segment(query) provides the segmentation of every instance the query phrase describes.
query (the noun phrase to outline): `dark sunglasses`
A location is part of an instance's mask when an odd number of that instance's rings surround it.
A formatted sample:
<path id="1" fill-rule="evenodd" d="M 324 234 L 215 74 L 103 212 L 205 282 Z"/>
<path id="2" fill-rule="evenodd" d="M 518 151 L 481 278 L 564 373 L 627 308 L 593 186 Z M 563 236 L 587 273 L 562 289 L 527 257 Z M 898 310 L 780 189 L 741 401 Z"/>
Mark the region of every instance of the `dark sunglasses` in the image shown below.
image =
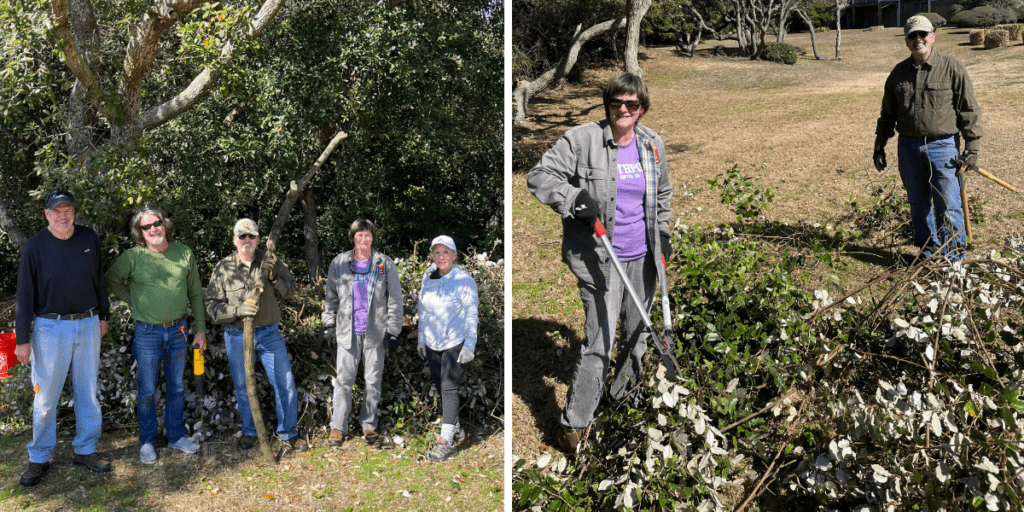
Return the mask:
<path id="1" fill-rule="evenodd" d="M 930 33 L 922 31 L 916 31 L 911 33 L 906 36 L 906 40 L 921 39 L 926 39 Z"/>
<path id="2" fill-rule="evenodd" d="M 163 226 L 163 222 L 160 220 L 158 220 L 154 222 L 153 223 L 144 225 L 140 225 L 141 230 L 145 231 L 149 231 L 151 228 Z"/>
<path id="3" fill-rule="evenodd" d="M 622 105 L 625 105 L 628 111 L 633 112 L 639 110 L 642 104 L 638 101 L 625 101 L 617 99 L 609 100 L 609 107 L 614 110 L 619 110 Z"/>
<path id="4" fill-rule="evenodd" d="M 257 235 L 247 234 L 242 234 L 237 237 L 241 240 L 247 240 L 251 239 L 255 240 L 259 237 Z"/>

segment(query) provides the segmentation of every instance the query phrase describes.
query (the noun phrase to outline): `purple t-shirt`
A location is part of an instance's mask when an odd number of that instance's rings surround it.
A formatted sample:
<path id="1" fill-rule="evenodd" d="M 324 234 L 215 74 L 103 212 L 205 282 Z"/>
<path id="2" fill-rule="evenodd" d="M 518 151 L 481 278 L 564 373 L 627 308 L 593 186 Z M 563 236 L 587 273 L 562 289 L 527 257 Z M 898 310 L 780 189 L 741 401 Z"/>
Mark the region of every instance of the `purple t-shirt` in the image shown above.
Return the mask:
<path id="1" fill-rule="evenodd" d="M 646 184 L 643 168 L 640 164 L 635 136 L 627 146 L 619 146 L 618 155 L 618 170 L 616 208 L 614 223 L 613 250 L 620 261 L 629 261 L 637 259 L 645 255 L 647 251 L 643 204 Z"/>
<path id="2" fill-rule="evenodd" d="M 353 269 L 355 273 L 352 287 L 353 299 L 353 332 L 357 335 L 365 335 L 368 322 L 368 285 L 370 277 L 371 260 L 360 262 L 352 259 Z"/>

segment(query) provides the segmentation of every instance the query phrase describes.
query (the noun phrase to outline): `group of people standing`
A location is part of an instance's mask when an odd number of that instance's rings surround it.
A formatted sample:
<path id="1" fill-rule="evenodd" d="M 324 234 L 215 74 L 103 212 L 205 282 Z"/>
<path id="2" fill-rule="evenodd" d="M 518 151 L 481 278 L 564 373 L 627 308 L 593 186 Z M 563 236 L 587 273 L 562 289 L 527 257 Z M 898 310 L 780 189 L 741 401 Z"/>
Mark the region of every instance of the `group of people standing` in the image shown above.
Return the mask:
<path id="1" fill-rule="evenodd" d="M 277 299 L 292 299 L 297 285 L 286 264 L 273 253 L 259 248 L 259 226 L 252 219 L 239 219 L 232 230 L 235 252 L 218 262 L 204 290 L 193 250 L 173 240 L 173 223 L 164 209 L 145 207 L 131 219 L 131 235 L 137 245 L 121 254 L 104 275 L 98 236 L 93 229 L 73 223 L 77 207 L 71 194 L 57 190 L 46 197 L 44 214 L 49 225 L 31 238 L 22 250 L 18 274 L 15 354 L 19 362 L 30 365 L 34 392 L 31 440 L 28 444 L 29 464 L 19 483 L 34 487 L 46 473 L 56 441 L 56 408 L 68 374 L 72 377 L 76 431 L 73 463 L 97 472 L 109 472 L 112 464 L 96 452 L 103 421 L 96 390 L 102 339 L 108 329 L 110 294 L 130 306 L 134 329 L 132 352 L 137 362 L 137 408 L 141 463 L 157 463 L 156 441 L 159 431 L 156 400 L 161 367 L 165 377 L 164 431 L 170 448 L 186 453 L 197 453 L 202 445 L 185 434 L 183 380 L 188 349 L 206 349 L 207 320 L 221 325 L 241 423 L 240 450 L 252 449 L 258 442 L 246 387 L 243 344 L 244 320 L 253 318 L 255 356 L 262 364 L 274 391 L 278 438 L 298 452 L 309 448 L 298 428 L 296 386 L 286 345 L 279 326 L 281 314 Z M 352 388 L 361 362 L 366 390 L 358 419 L 366 444 L 379 442 L 378 417 L 385 354 L 397 348 L 404 319 L 401 282 L 394 260 L 372 248 L 378 230 L 370 220 L 353 221 L 348 234 L 354 249 L 341 253 L 330 263 L 322 321 L 325 340 L 337 345 L 336 373 L 328 445 L 338 447 L 349 437 L 348 426 L 352 408 Z M 456 453 L 455 442 L 461 438 L 458 388 L 475 351 L 478 317 L 477 287 L 472 277 L 456 263 L 457 251 L 453 238 L 442 234 L 431 242 L 432 265 L 425 271 L 419 303 L 418 354 L 427 361 L 442 402 L 442 429 L 427 459 L 442 462 Z M 265 274 L 268 285 L 256 300 L 248 297 Z"/>
<path id="2" fill-rule="evenodd" d="M 652 105 L 648 88 L 639 76 L 627 73 L 612 78 L 603 89 L 605 119 L 569 129 L 528 173 L 527 187 L 540 202 L 551 207 L 563 222 L 562 258 L 577 279 L 585 316 L 585 337 L 559 421 L 561 428 L 555 437 L 564 452 L 575 453 L 593 421 L 609 374 L 613 346 L 617 345 L 616 382 L 607 392 L 611 401 L 623 400 L 628 381 L 637 378 L 649 336 L 638 310 L 629 304 L 628 289 L 633 288 L 649 313 L 653 299 L 659 258 L 672 256 L 670 227 L 672 188 L 665 157 L 665 143 L 657 133 L 639 123 Z M 980 112 L 969 76 L 960 61 L 934 50 L 935 29 L 926 16 L 915 15 L 902 27 L 911 56 L 896 66 L 885 83 L 881 112 L 876 125 L 873 162 L 880 173 L 886 166 L 885 144 L 898 132 L 899 173 L 908 194 L 915 244 L 920 250 L 919 258 L 941 256 L 955 262 L 965 257 L 964 213 L 961 207 L 962 171 L 977 170 L 977 157 L 981 135 Z M 612 255 L 596 240 L 595 219 L 600 221 L 611 239 Z M 625 279 L 613 270 L 613 258 L 622 263 Z M 622 316 L 622 339 L 616 344 L 616 328 Z"/>

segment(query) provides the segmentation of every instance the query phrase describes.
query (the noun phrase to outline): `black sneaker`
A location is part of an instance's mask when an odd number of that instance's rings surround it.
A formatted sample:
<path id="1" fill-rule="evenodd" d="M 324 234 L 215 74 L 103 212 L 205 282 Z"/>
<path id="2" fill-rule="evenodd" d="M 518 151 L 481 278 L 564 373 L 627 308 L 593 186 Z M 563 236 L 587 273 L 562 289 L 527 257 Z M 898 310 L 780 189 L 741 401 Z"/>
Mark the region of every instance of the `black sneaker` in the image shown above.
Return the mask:
<path id="1" fill-rule="evenodd" d="M 254 447 L 258 441 L 258 437 L 254 436 L 243 435 L 238 441 L 238 448 L 242 450 L 248 450 Z"/>
<path id="2" fill-rule="evenodd" d="M 21 486 L 30 487 L 37 485 L 43 476 L 49 469 L 49 463 L 40 463 L 30 462 L 26 470 L 21 477 L 20 482 Z"/>
<path id="3" fill-rule="evenodd" d="M 96 452 L 88 455 L 82 455 L 76 454 L 72 462 L 76 465 L 83 466 L 94 472 L 102 473 L 103 472 L 111 472 L 111 466 L 109 461 L 102 459 Z"/>

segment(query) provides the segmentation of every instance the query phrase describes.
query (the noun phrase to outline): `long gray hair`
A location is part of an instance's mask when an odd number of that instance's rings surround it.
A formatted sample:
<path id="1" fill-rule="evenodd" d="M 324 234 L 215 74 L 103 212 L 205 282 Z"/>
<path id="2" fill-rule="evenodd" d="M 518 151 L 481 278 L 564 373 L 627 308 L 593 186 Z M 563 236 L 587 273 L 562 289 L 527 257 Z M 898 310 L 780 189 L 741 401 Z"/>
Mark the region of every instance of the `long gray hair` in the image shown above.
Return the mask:
<path id="1" fill-rule="evenodd" d="M 168 242 L 173 240 L 173 224 L 165 210 L 159 208 L 147 206 L 138 211 L 133 217 L 131 223 L 131 234 L 133 238 L 138 245 L 145 246 L 146 244 L 141 227 L 141 220 L 144 215 L 148 214 L 156 216 L 162 223 L 165 230 L 165 237 Z"/>

